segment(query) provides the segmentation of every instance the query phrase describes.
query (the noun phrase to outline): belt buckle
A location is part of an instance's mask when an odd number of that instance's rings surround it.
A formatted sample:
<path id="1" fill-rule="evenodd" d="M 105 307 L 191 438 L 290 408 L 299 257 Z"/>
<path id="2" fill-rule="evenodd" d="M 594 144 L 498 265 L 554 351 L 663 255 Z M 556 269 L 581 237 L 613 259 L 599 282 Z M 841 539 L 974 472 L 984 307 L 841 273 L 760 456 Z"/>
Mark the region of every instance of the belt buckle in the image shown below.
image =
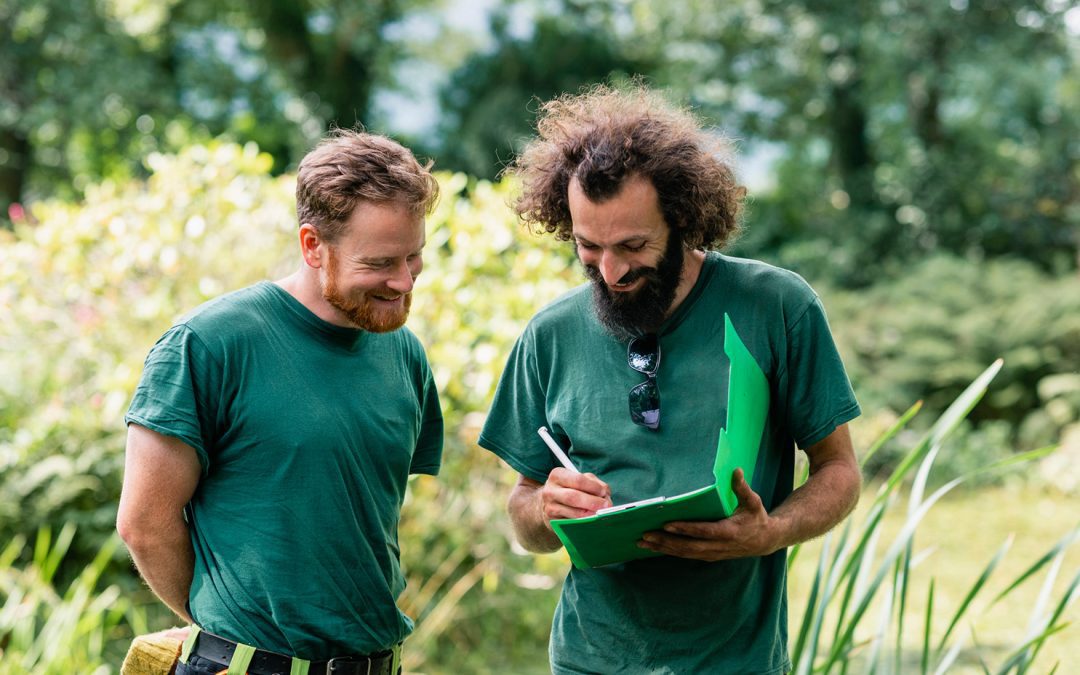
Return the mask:
<path id="1" fill-rule="evenodd" d="M 326 670 L 327 675 L 332 675 L 335 669 L 335 662 L 341 662 L 342 665 L 347 664 L 358 664 L 358 660 L 356 657 L 346 656 L 332 658 L 327 661 Z M 372 658 L 366 658 L 366 670 L 364 675 L 371 675 L 372 662 Z M 359 672 L 357 669 L 351 672 Z"/>

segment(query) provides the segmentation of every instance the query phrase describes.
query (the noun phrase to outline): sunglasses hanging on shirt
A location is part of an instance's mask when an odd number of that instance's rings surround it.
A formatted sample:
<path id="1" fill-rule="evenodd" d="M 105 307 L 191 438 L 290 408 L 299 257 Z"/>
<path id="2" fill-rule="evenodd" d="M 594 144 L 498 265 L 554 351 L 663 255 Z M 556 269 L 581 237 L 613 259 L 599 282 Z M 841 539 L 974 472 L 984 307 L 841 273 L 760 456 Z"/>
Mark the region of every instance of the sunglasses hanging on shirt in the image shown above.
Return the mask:
<path id="1" fill-rule="evenodd" d="M 629 393 L 629 408 L 631 420 L 636 424 L 655 430 L 659 429 L 660 419 L 660 396 L 656 376 L 660 361 L 661 354 L 659 341 L 657 335 L 651 333 L 634 338 L 628 345 L 627 356 L 628 365 L 633 369 L 645 375 L 647 380 L 632 388 Z"/>

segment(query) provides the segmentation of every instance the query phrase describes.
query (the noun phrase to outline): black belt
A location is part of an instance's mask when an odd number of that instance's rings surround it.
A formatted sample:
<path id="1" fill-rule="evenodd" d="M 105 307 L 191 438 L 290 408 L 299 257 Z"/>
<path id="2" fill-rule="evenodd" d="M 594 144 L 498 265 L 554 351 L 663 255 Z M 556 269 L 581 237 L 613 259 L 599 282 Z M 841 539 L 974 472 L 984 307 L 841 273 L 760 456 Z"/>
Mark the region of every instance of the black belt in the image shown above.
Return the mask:
<path id="1" fill-rule="evenodd" d="M 310 661 L 309 675 L 398 675 L 392 672 L 394 658 L 392 650 L 365 655 L 342 657 L 336 657 L 326 661 Z M 237 647 L 237 643 L 202 630 L 197 637 L 196 642 L 191 654 L 210 660 L 227 668 Z M 292 657 L 264 650 L 256 649 L 247 669 L 248 675 L 289 675 L 291 671 Z"/>

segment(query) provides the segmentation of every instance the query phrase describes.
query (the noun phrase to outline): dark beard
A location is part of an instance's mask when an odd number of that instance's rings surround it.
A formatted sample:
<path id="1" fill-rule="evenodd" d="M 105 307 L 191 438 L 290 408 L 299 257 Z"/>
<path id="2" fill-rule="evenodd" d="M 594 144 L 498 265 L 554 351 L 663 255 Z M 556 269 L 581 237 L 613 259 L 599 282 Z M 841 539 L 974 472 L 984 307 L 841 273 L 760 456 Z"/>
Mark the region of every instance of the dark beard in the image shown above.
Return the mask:
<path id="1" fill-rule="evenodd" d="M 619 283 L 630 283 L 643 276 L 646 281 L 641 288 L 631 293 L 615 293 L 608 289 L 598 268 L 591 266 L 584 266 L 585 275 L 593 282 L 593 304 L 599 321 L 605 330 L 620 341 L 627 341 L 642 334 L 656 331 L 666 318 L 675 297 L 681 276 L 684 260 L 684 250 L 679 231 L 672 229 L 665 252 L 655 267 L 641 268 L 629 271 Z"/>

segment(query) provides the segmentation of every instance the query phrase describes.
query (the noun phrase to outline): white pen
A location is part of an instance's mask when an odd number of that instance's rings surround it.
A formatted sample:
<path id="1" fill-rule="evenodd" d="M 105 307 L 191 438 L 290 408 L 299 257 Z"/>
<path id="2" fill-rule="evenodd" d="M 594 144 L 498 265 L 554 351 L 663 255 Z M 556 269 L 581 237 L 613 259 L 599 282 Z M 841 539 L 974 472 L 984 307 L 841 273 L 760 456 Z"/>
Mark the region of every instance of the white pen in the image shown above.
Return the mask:
<path id="1" fill-rule="evenodd" d="M 563 450 L 556 442 L 550 434 L 546 427 L 541 426 L 537 432 L 562 465 L 569 470 L 575 473 L 580 473 Z"/>

